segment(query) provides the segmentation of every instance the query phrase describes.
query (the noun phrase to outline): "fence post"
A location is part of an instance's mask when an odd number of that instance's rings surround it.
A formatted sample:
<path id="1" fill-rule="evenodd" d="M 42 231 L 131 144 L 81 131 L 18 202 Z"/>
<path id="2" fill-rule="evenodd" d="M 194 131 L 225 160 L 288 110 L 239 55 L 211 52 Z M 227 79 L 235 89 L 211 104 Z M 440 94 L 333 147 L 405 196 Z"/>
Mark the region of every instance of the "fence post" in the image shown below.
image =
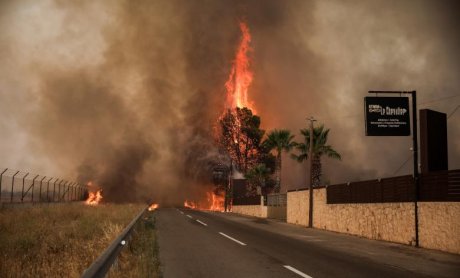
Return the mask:
<path id="1" fill-rule="evenodd" d="M 62 182 L 64 182 L 64 180 L 62 180 L 58 185 L 58 190 L 57 199 L 58 203 L 60 199 L 61 187 Z"/>
<path id="2" fill-rule="evenodd" d="M 36 175 L 33 180 L 31 187 L 29 187 L 28 191 L 26 193 L 31 189 L 32 189 L 32 194 L 31 192 L 32 198 L 32 203 L 34 200 L 34 185 L 36 178 L 40 175 Z"/>
<path id="3" fill-rule="evenodd" d="M 71 199 L 72 186 L 73 182 L 70 182 L 68 186 L 67 195 L 67 201 L 70 201 Z"/>
<path id="4" fill-rule="evenodd" d="M 2 201 L 1 202 L 2 195 L 2 179 L 3 175 L 8 169 L 7 167 L 0 175 L 0 204 Z"/>
<path id="5" fill-rule="evenodd" d="M 68 182 L 69 181 L 64 181 L 63 188 L 63 193 L 61 197 L 61 188 L 59 185 L 58 198 L 58 202 L 62 201 L 64 199 L 65 193 L 65 187 Z"/>
<path id="6" fill-rule="evenodd" d="M 39 195 L 39 200 L 41 203 L 42 199 L 42 184 L 43 180 L 47 177 L 45 176 L 40 180 Z"/>
<path id="7" fill-rule="evenodd" d="M 59 201 L 60 196 L 61 186 L 62 183 L 66 181 L 65 180 L 61 180 L 61 181 L 58 185 L 58 191 L 57 200 L 59 203 L 60 199 Z"/>
<path id="8" fill-rule="evenodd" d="M 15 176 L 21 171 L 18 171 L 13 175 L 12 182 L 11 190 L 10 203 L 14 202 L 13 201 L 13 194 L 14 184 Z"/>
<path id="9" fill-rule="evenodd" d="M 76 199 L 77 195 L 77 184 L 75 181 L 73 185 L 73 190 L 72 201 L 76 201 L 77 197 Z"/>
<path id="10" fill-rule="evenodd" d="M 56 182 L 60 179 L 56 179 L 53 184 L 53 196 L 52 200 L 54 203 L 55 199 L 55 191 L 56 187 L 55 189 L 56 185 Z"/>
<path id="11" fill-rule="evenodd" d="M 67 200 L 69 196 L 69 194 L 70 186 L 69 186 L 71 182 L 67 181 L 66 181 L 63 186 L 63 193 L 61 197 L 60 196 L 60 201 L 64 201 L 65 203 L 66 199 L 66 194 L 67 196 Z"/>
<path id="12" fill-rule="evenodd" d="M 68 187 L 67 201 L 71 201 L 73 193 L 73 182 L 71 182 Z"/>
<path id="13" fill-rule="evenodd" d="M 27 172 L 25 176 L 23 176 L 22 180 L 23 178 L 22 187 L 21 198 L 21 202 L 23 202 L 24 190 L 25 182 L 25 178 L 30 174 L 28 173 Z"/>
<path id="14" fill-rule="evenodd" d="M 47 202 L 49 202 L 49 187 L 50 181 L 54 178 L 52 177 L 48 180 L 47 185 L 47 198 L 46 196 Z"/>

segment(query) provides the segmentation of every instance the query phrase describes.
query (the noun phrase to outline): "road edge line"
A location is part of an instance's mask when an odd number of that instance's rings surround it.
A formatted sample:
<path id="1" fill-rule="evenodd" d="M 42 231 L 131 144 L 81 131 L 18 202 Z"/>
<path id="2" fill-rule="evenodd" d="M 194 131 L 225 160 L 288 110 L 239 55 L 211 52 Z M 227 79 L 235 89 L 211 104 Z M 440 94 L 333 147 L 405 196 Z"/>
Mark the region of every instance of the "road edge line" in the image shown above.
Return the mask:
<path id="1" fill-rule="evenodd" d="M 196 221 L 204 226 L 209 226 L 207 224 L 197 219 Z"/>
<path id="2" fill-rule="evenodd" d="M 246 246 L 246 244 L 236 239 L 225 234 L 226 233 L 219 232 L 219 234 L 239 244 L 243 246 Z"/>
<path id="3" fill-rule="evenodd" d="M 288 265 L 284 265 L 282 266 L 289 270 L 297 274 L 302 277 L 307 278 L 314 278 L 300 271 L 295 268 Z"/>

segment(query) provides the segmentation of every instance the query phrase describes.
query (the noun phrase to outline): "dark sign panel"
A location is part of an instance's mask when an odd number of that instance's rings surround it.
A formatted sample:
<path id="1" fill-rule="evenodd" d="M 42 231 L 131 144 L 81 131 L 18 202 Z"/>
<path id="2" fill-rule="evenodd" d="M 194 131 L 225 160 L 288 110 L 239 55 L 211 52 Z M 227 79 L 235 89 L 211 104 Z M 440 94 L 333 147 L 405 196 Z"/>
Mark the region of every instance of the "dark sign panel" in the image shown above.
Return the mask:
<path id="1" fill-rule="evenodd" d="M 410 136 L 410 131 L 409 101 L 407 97 L 365 97 L 366 132 L 366 136 Z"/>
<path id="2" fill-rule="evenodd" d="M 433 171 L 439 171 L 448 170 L 448 151 L 447 128 L 447 114 L 427 109 L 422 109 L 420 112 L 420 142 L 421 164 L 421 173 L 427 173 Z"/>

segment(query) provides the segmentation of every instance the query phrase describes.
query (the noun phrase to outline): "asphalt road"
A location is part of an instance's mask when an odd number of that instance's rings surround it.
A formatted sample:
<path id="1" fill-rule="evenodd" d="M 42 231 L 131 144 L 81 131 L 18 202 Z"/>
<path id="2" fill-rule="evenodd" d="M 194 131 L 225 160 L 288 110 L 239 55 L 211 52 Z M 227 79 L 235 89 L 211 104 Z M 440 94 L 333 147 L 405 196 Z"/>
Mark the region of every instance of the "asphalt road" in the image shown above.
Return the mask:
<path id="1" fill-rule="evenodd" d="M 233 214 L 196 211 L 180 208 L 165 208 L 156 210 L 156 223 L 161 267 L 164 277 L 316 277 L 460 277 L 460 256 L 446 253 L 390 243 L 370 240 L 314 229 L 308 229 L 284 223 L 278 221 L 238 216 Z"/>

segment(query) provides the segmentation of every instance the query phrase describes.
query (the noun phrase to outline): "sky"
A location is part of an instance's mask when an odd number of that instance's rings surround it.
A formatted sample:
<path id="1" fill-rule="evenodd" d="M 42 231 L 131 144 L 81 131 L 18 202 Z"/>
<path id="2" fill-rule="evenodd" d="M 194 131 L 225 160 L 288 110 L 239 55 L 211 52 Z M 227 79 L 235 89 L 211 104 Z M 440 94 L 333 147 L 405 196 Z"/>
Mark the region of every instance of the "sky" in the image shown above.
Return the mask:
<path id="1" fill-rule="evenodd" d="M 299 129 L 307 127 L 306 117 L 313 116 L 330 130 L 329 142 L 342 156 L 342 161 L 323 159 L 323 181 L 330 184 L 408 174 L 412 173 L 411 152 L 411 137 L 365 137 L 363 101 L 369 90 L 417 90 L 418 109 L 428 108 L 448 114 L 448 135 L 449 169 L 460 169 L 460 109 L 455 110 L 460 104 L 460 63 L 459 4 L 454 1 L 409 0 L 405 1 L 342 1 L 336 0 L 314 1 L 230 1 L 196 0 L 116 1 L 0 0 L 0 166 L 85 182 L 91 179 L 102 186 L 110 201 L 128 201 L 151 198 L 174 203 L 209 189 L 209 163 L 219 157 L 213 141 L 213 131 L 225 101 L 225 86 L 240 37 L 239 21 L 246 22 L 252 35 L 250 56 L 253 81 L 249 89 L 249 99 L 253 102 L 264 129 L 285 128 L 298 135 Z M 295 162 L 287 154 L 283 156 L 282 190 L 305 187 L 306 166 Z"/>

